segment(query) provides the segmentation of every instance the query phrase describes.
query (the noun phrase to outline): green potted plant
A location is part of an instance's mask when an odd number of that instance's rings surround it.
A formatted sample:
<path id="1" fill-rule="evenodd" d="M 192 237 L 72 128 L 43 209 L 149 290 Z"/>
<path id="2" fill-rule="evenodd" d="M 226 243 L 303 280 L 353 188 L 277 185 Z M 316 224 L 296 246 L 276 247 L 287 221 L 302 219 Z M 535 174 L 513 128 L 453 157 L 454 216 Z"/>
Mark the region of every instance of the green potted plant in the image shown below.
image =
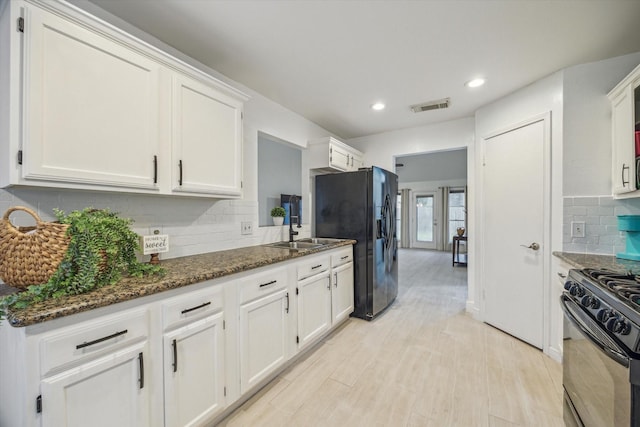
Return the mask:
<path id="1" fill-rule="evenodd" d="M 4 317 L 7 309 L 18 309 L 26 307 L 30 304 L 64 296 L 84 293 L 100 287 L 118 282 L 124 274 L 137 277 L 147 274 L 163 274 L 164 270 L 161 266 L 142 263 L 137 260 L 135 253 L 139 248 L 139 237 L 129 228 L 132 220 L 119 217 L 107 209 L 103 210 L 88 208 L 80 211 L 74 211 L 67 215 L 61 210 L 54 210 L 59 223 L 70 225 L 67 231 L 70 241 L 66 254 L 55 272 L 46 283 L 27 287 L 25 291 L 10 295 L 0 299 L 0 320 Z"/>
<path id="2" fill-rule="evenodd" d="M 270 214 L 273 219 L 273 221 L 274 225 L 278 226 L 282 226 L 284 222 L 284 217 L 286 216 L 286 212 L 284 208 L 279 206 L 272 209 L 271 208 Z"/>

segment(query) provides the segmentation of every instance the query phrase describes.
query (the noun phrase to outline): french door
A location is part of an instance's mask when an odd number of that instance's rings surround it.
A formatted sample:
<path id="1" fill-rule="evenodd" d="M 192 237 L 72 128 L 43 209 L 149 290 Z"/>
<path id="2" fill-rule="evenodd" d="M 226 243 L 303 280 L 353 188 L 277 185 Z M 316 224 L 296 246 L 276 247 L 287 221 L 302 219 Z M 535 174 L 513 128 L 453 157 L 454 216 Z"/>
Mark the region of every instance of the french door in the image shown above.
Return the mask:
<path id="1" fill-rule="evenodd" d="M 424 192 L 414 194 L 412 230 L 412 247 L 427 249 L 435 249 L 437 241 L 436 193 L 431 192 Z"/>

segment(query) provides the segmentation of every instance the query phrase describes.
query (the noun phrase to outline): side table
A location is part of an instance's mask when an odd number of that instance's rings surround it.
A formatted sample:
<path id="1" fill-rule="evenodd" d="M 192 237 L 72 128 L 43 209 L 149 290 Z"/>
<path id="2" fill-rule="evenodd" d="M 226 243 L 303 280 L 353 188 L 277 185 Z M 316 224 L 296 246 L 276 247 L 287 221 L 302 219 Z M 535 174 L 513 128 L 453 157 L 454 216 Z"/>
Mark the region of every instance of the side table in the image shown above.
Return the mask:
<path id="1" fill-rule="evenodd" d="M 453 236 L 452 249 L 452 266 L 458 264 L 462 266 L 467 266 L 467 257 L 466 253 L 464 254 L 460 254 L 460 241 L 467 242 L 467 236 L 460 236 L 456 235 Z"/>

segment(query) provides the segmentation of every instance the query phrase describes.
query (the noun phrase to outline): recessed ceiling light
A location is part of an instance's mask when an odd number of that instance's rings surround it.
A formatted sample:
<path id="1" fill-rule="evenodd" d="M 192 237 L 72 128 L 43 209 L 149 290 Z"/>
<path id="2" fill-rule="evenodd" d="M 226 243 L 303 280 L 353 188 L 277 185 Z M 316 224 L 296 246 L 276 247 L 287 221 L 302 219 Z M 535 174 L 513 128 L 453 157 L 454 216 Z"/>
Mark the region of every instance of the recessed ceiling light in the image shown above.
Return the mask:
<path id="1" fill-rule="evenodd" d="M 481 78 L 478 78 L 471 80 L 464 84 L 468 87 L 471 88 L 475 88 L 481 86 L 485 84 L 485 79 Z"/>
<path id="2" fill-rule="evenodd" d="M 372 103 L 371 108 L 374 110 L 379 111 L 384 109 L 385 108 L 385 104 L 381 102 L 377 102 L 373 104 Z"/>

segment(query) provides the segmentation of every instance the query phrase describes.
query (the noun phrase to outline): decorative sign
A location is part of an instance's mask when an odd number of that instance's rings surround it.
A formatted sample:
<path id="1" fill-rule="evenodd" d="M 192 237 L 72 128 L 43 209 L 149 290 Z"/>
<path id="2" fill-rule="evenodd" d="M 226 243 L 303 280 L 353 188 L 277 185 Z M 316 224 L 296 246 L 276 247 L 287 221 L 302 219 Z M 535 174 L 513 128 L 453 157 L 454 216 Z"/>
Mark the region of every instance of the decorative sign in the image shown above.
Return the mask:
<path id="1" fill-rule="evenodd" d="M 140 237 L 142 241 L 141 244 L 144 255 L 168 252 L 169 250 L 169 235 L 148 235 Z"/>

